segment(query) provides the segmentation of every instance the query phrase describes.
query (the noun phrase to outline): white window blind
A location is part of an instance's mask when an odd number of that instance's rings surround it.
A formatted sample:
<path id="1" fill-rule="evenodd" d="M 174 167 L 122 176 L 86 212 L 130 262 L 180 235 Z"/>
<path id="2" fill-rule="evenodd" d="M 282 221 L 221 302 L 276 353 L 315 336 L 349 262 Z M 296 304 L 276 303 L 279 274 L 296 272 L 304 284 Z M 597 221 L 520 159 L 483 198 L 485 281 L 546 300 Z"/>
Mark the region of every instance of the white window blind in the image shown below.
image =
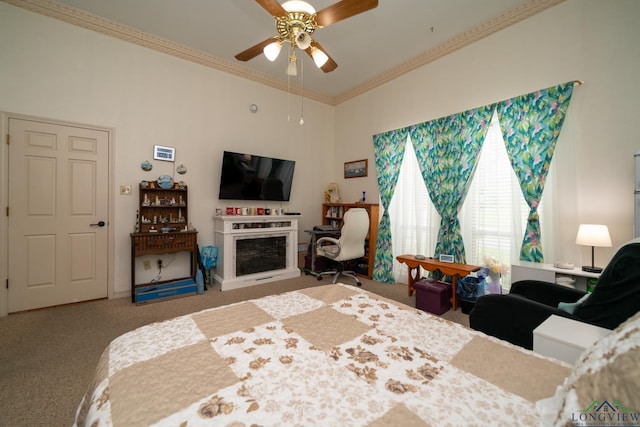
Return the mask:
<path id="1" fill-rule="evenodd" d="M 512 261 L 517 260 L 529 210 L 509 161 L 496 114 L 494 113 L 476 168 L 467 197 L 459 215 L 468 264 L 485 265 L 484 258 L 493 257 L 509 270 Z M 509 289 L 510 275 L 507 270 L 502 280 L 503 287 Z"/>

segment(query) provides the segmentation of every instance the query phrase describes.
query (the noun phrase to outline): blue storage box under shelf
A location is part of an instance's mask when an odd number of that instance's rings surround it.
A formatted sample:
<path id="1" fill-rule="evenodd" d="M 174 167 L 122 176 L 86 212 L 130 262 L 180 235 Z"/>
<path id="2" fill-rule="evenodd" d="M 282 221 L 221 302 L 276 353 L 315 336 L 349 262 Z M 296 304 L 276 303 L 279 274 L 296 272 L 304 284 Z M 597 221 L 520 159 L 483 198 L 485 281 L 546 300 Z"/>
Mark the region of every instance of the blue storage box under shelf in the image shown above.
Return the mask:
<path id="1" fill-rule="evenodd" d="M 197 286 L 194 280 L 190 278 L 173 281 L 153 284 L 137 287 L 135 290 L 135 300 L 136 304 L 161 301 L 167 299 L 179 296 L 185 296 L 193 294 L 196 294 Z"/>

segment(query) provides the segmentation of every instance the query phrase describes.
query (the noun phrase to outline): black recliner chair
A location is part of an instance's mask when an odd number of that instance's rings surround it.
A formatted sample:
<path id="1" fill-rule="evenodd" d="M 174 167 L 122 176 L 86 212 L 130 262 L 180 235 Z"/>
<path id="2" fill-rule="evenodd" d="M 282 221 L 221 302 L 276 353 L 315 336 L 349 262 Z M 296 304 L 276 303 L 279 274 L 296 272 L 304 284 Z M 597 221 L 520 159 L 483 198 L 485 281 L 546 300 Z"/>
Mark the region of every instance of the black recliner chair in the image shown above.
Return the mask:
<path id="1" fill-rule="evenodd" d="M 553 314 L 596 325 L 609 329 L 613 329 L 640 310 L 640 239 L 635 239 L 620 248 L 602 273 L 592 293 L 571 313 L 557 308 L 560 302 L 574 303 L 584 296 L 585 292 L 559 285 L 545 282 L 528 280 L 516 282 L 512 286 L 509 294 L 503 295 L 492 294 L 479 297 L 469 316 L 469 320 L 471 328 L 528 349 L 533 349 L 533 330 Z"/>

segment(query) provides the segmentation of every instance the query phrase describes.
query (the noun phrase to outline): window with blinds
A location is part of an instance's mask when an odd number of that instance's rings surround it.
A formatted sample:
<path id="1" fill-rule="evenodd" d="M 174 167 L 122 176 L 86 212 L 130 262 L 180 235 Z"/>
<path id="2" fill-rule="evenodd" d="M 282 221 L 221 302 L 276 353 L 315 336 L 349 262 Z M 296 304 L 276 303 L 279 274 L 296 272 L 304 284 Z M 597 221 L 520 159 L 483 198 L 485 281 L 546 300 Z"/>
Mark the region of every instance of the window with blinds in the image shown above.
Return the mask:
<path id="1" fill-rule="evenodd" d="M 485 258 L 492 257 L 505 266 L 502 283 L 506 291 L 510 284 L 510 264 L 518 259 L 529 210 L 509 161 L 497 117 L 494 113 L 486 139 L 483 145 L 467 196 L 459 214 L 462 235 L 465 245 L 466 263 L 483 266 Z M 421 176 L 413 148 L 409 139 L 406 146 L 405 154 L 396 189 L 389 209 L 391 220 L 393 253 L 394 257 L 403 254 L 418 254 L 433 256 L 441 218 L 432 204 Z M 401 264 L 394 263 L 394 274 L 397 281 L 406 280 L 406 273 Z M 552 208 L 543 196 L 539 210 L 540 222 L 544 224 L 544 210 Z M 547 181 L 545 196 L 551 186 Z M 551 172 L 548 181 L 553 179 Z"/>
<path id="2" fill-rule="evenodd" d="M 508 289 L 510 282 L 510 266 L 512 261 L 518 259 L 520 246 L 525 228 L 529 209 L 520 189 L 517 179 L 510 164 L 502 136 L 497 115 L 494 113 L 476 168 L 466 199 L 459 215 L 468 263 L 484 266 L 486 258 L 492 257 L 505 266 L 502 282 L 503 286 Z"/>

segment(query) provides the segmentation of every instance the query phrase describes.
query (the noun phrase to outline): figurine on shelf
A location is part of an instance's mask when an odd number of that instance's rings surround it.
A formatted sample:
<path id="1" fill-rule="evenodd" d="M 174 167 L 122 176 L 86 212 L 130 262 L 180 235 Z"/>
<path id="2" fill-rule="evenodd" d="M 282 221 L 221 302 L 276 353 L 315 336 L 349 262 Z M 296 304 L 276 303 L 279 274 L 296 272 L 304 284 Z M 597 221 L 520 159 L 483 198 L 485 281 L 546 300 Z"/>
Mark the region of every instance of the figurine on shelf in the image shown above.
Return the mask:
<path id="1" fill-rule="evenodd" d="M 330 183 L 328 189 L 327 193 L 329 197 L 329 202 L 332 203 L 338 203 L 340 200 L 337 183 Z"/>

